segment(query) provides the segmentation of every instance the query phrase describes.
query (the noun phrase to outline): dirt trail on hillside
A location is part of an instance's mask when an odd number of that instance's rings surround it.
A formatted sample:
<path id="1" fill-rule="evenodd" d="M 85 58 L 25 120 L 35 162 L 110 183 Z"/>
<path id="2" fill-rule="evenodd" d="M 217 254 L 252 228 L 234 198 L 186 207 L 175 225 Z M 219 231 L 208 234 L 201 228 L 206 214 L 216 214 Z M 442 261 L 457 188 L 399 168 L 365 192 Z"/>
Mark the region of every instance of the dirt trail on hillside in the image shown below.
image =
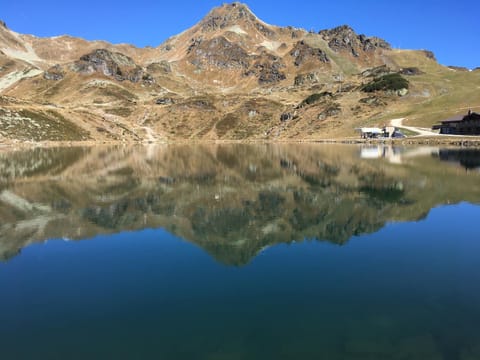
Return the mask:
<path id="1" fill-rule="evenodd" d="M 392 119 L 390 122 L 391 126 L 406 129 L 410 131 L 418 133 L 419 134 L 415 136 L 437 136 L 440 135 L 436 132 L 434 132 L 430 129 L 403 125 L 403 120 L 404 122 L 405 118 L 399 118 L 397 119 Z"/>

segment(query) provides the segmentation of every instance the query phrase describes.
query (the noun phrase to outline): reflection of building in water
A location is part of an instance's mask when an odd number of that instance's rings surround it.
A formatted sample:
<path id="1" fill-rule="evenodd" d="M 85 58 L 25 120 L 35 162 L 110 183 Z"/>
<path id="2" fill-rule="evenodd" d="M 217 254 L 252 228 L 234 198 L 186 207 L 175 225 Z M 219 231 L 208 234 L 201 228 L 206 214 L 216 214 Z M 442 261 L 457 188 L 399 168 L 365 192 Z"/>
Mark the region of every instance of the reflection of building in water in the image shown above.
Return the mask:
<path id="1" fill-rule="evenodd" d="M 402 154 L 401 148 L 389 145 L 373 145 L 371 146 L 365 146 L 361 148 L 360 153 L 360 157 L 363 159 L 373 159 L 384 158 L 388 159 L 392 163 L 401 163 L 401 152 Z"/>
<path id="2" fill-rule="evenodd" d="M 480 150 L 476 149 L 440 149 L 438 155 L 438 156 L 441 161 L 445 161 L 454 163 L 458 163 L 466 169 L 475 169 L 480 168 Z"/>
<path id="3" fill-rule="evenodd" d="M 391 163 L 397 164 L 401 164 L 403 159 L 411 158 L 434 155 L 438 156 L 439 148 L 431 147 L 416 147 L 408 148 L 389 145 L 368 145 L 366 146 L 362 146 L 360 152 L 360 157 L 363 159 L 374 159 L 385 158 Z"/>

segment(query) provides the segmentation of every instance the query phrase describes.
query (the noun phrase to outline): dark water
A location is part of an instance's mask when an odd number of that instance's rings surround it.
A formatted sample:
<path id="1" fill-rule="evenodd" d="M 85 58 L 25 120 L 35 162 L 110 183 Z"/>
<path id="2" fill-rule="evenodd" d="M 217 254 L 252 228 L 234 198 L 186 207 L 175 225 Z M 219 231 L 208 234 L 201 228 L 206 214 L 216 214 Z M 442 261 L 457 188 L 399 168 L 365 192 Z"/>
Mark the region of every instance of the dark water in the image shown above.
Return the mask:
<path id="1" fill-rule="evenodd" d="M 480 359 L 480 239 L 478 225 L 480 217 L 480 154 L 473 150 L 418 148 L 407 149 L 309 145 L 217 146 L 195 146 L 45 149 L 0 153 L 0 321 L 0 354 L 5 359 L 403 359 Z"/>

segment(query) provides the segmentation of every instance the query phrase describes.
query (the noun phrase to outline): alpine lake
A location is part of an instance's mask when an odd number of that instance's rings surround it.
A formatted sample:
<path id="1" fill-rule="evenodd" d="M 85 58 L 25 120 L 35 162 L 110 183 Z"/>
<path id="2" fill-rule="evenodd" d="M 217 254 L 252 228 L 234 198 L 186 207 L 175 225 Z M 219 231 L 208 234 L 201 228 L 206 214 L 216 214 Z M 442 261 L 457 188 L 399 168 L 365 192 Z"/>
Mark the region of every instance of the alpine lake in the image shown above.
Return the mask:
<path id="1" fill-rule="evenodd" d="M 479 360 L 480 352 L 480 150 L 461 148 L 410 147 L 309 144 L 201 144 L 193 145 L 156 145 L 38 148 L 0 151 L 0 355 L 2 359 L 184 359 L 217 360 L 221 359 L 430 360 Z"/>

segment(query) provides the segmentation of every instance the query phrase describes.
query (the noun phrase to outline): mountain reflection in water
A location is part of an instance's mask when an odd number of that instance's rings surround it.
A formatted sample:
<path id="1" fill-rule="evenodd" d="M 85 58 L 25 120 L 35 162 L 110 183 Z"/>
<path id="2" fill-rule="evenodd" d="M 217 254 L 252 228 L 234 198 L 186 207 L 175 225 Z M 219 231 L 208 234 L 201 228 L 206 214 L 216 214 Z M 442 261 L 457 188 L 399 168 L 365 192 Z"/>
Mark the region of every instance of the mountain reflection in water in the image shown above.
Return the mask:
<path id="1" fill-rule="evenodd" d="M 215 145 L 197 145 L 41 148 L 0 153 L 0 258 L 12 258 L 28 244 L 58 238 L 81 240 L 97 235 L 150 228 L 161 228 L 198 245 L 222 263 L 233 265 L 246 264 L 262 249 L 268 246 L 311 238 L 344 245 L 354 235 L 377 232 L 389 221 L 409 221 L 423 219 L 434 206 L 464 201 L 478 203 L 480 199 L 479 174 L 461 172 L 459 167 L 445 166 L 438 160 L 454 159 L 467 168 L 479 166 L 480 155 L 478 151 L 380 147 L 360 148 L 356 146 L 304 144 L 288 145 Z"/>

